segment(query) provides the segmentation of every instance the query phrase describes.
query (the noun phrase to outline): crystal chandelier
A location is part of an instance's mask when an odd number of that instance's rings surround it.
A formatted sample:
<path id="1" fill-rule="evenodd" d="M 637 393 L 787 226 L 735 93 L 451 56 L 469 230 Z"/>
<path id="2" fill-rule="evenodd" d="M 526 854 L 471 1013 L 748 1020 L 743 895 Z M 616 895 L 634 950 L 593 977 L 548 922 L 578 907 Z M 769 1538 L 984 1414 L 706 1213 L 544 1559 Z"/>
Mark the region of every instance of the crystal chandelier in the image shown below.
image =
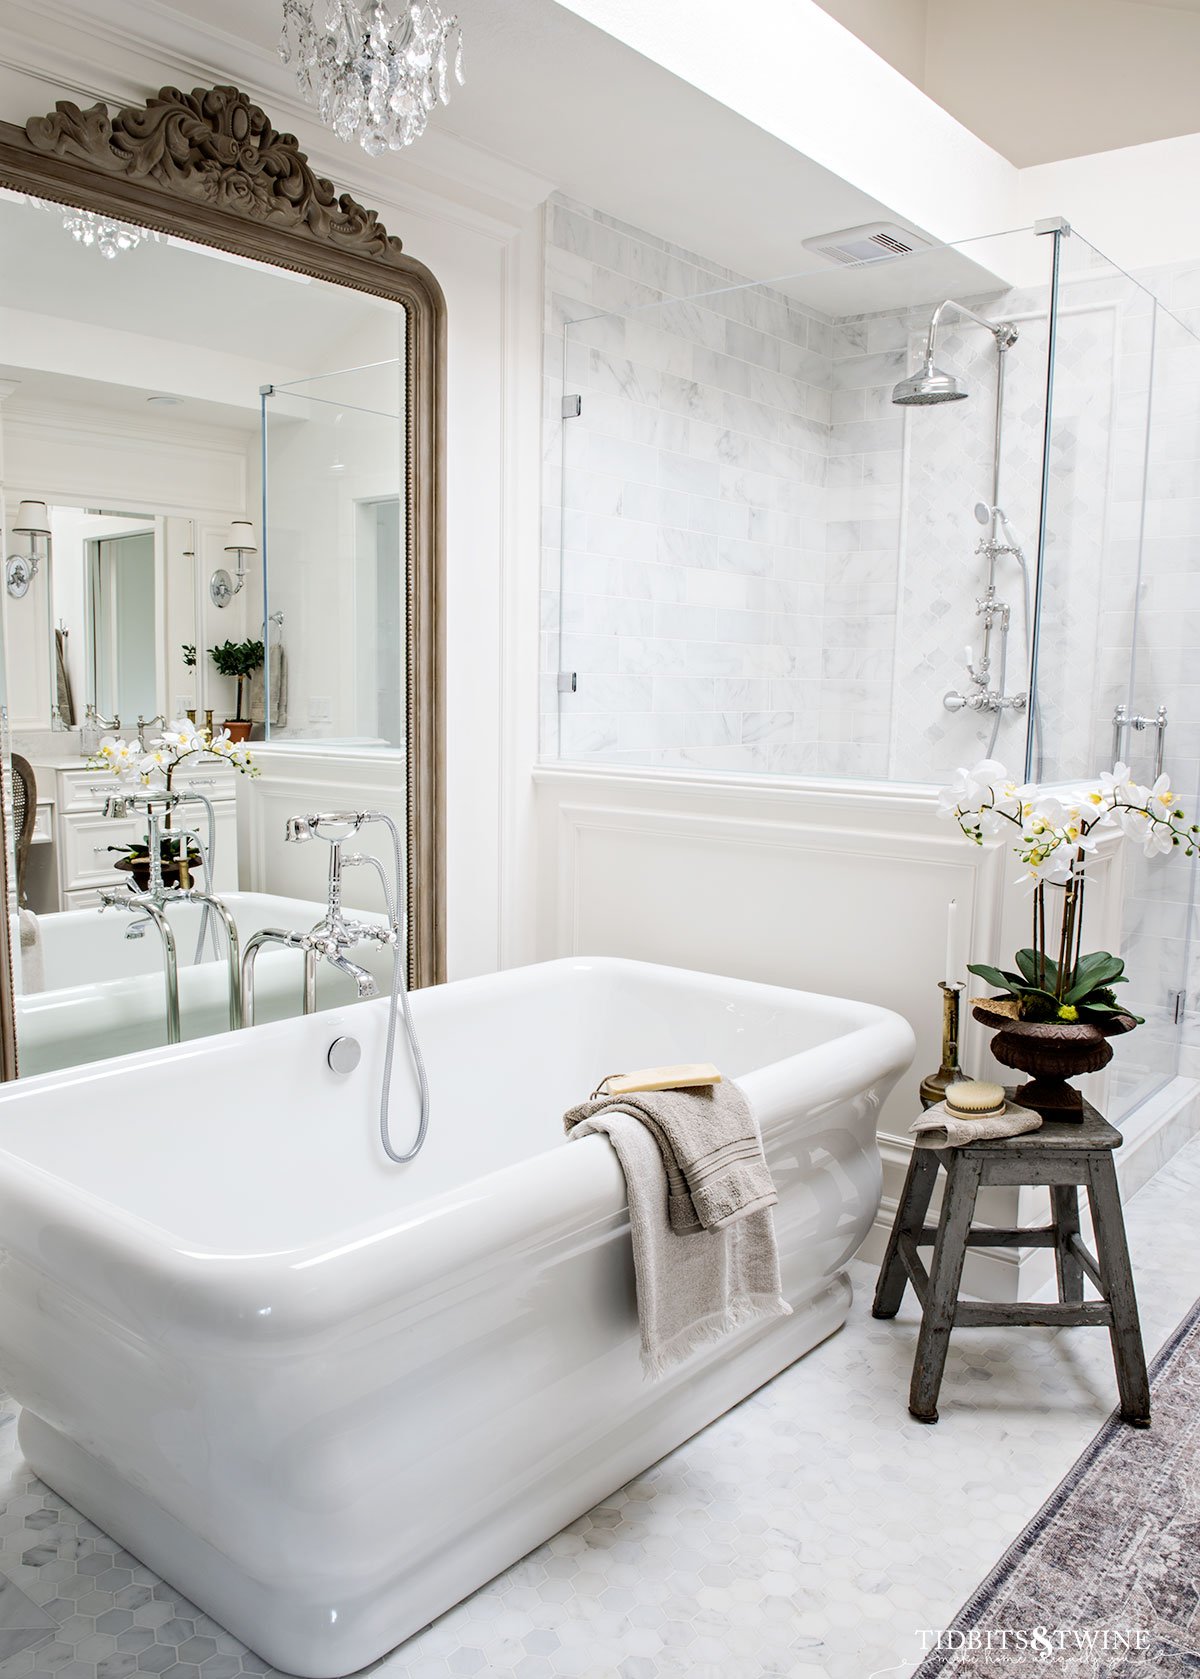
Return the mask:
<path id="1" fill-rule="evenodd" d="M 279 51 L 284 64 L 295 62 L 299 90 L 307 101 L 317 106 L 321 117 L 344 142 L 357 137 L 368 155 L 402 149 L 421 137 L 437 101 L 449 104 L 449 47 L 455 40 L 454 74 L 460 86 L 463 82 L 461 29 L 456 15 L 445 17 L 433 0 L 410 4 L 395 18 L 382 0 L 283 0 L 284 18 Z M 324 4 L 324 24 L 314 22 L 313 12 Z"/>

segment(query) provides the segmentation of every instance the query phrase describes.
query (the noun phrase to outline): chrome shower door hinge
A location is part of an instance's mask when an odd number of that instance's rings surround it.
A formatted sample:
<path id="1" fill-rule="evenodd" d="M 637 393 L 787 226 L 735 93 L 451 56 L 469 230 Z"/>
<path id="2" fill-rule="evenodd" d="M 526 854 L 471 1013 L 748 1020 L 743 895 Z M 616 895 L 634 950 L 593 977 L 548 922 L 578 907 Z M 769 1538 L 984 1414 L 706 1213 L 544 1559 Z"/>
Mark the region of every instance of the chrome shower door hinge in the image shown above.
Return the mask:
<path id="1" fill-rule="evenodd" d="M 581 394 L 571 394 L 562 396 L 561 409 L 561 415 L 563 419 L 579 418 L 581 414 L 582 402 Z"/>
<path id="2" fill-rule="evenodd" d="M 577 689 L 577 673 L 573 672 L 559 672 L 557 678 L 557 689 L 559 693 L 575 693 Z"/>
<path id="3" fill-rule="evenodd" d="M 1179 989 L 1169 994 L 1169 1000 L 1172 1006 L 1172 1023 L 1177 1026 L 1183 1023 L 1185 1016 L 1187 1004 L 1187 990 Z"/>

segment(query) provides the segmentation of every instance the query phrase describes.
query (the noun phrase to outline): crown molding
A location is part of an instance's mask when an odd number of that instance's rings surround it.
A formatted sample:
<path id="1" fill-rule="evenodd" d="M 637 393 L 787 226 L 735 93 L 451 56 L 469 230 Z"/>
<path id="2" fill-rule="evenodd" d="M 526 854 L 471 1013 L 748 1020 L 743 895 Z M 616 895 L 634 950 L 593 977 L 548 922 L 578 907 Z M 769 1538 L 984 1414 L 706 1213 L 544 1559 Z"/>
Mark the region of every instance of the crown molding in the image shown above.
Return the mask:
<path id="1" fill-rule="evenodd" d="M 257 427 L 243 429 L 191 420 L 173 419 L 167 428 L 161 420 L 98 405 L 53 403 L 39 400 L 5 408 L 6 433 L 10 436 L 22 432 L 141 442 L 170 449 L 197 450 L 245 457 L 248 436 L 257 441 Z"/>
<path id="2" fill-rule="evenodd" d="M 105 0 L 103 16 L 92 5 L 65 0 L 7 0 L 0 65 L 55 89 L 58 95 L 116 104 L 143 103 L 166 82 L 183 87 L 231 81 L 265 108 L 275 126 L 295 132 L 315 168 L 345 189 L 397 208 L 445 215 L 506 239 L 513 235 L 512 213 L 528 214 L 542 204 L 558 184 L 461 138 L 442 126 L 432 125 L 410 155 L 371 160 L 358 148 L 337 142 L 296 92 L 292 78 L 273 50 L 182 14 L 161 0 Z M 493 201 L 491 207 L 459 202 L 463 192 Z M 23 121 L 32 111 L 5 113 L 10 120 Z"/>

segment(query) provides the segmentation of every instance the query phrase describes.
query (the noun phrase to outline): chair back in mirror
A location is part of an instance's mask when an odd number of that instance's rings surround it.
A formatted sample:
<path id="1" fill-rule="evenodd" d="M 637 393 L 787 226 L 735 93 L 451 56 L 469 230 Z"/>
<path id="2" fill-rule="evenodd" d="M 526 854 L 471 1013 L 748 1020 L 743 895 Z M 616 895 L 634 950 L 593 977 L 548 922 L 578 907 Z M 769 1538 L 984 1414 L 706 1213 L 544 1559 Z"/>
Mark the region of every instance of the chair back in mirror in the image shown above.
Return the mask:
<path id="1" fill-rule="evenodd" d="M 68 101 L 22 125 L 0 124 L 0 218 L 20 218 L 21 265 L 0 282 L 0 305 L 31 328 L 12 337 L 14 390 L 1 417 L 13 479 L 0 484 L 12 534 L 24 533 L 4 618 L 5 680 L 19 755 L 10 756 L 15 872 L 5 868 L 5 906 L 37 912 L 41 985 L 13 986 L 7 940 L 0 937 L 0 1075 L 33 1072 L 220 1030 L 237 1023 L 238 951 L 269 930 L 253 980 L 258 1020 L 346 1003 L 344 977 L 299 942 L 321 926 L 328 899 L 393 928 L 410 985 L 445 978 L 443 699 L 445 309 L 437 280 L 368 209 L 318 175 L 298 145 L 235 87 L 163 89 L 140 107 L 83 109 Z M 400 881 L 366 829 L 333 883 L 326 848 L 282 843 L 286 818 L 342 808 L 387 811 L 406 841 Z M 35 432 L 48 411 L 97 441 L 94 460 L 38 455 Z M 87 1002 L 92 990 L 117 983 L 149 1012 L 93 1036 Z M 83 238 L 87 228 L 120 230 L 117 242 Z M 17 506 L 42 509 L 38 524 L 12 519 Z M 56 331 L 32 330 L 50 310 Z M 376 936 L 371 961 L 391 949 Z"/>
<path id="2" fill-rule="evenodd" d="M 23 906 L 26 900 L 25 878 L 30 846 L 37 817 L 37 786 L 34 771 L 27 759 L 14 752 L 11 756 L 13 795 L 14 829 L 14 848 L 17 902 Z"/>

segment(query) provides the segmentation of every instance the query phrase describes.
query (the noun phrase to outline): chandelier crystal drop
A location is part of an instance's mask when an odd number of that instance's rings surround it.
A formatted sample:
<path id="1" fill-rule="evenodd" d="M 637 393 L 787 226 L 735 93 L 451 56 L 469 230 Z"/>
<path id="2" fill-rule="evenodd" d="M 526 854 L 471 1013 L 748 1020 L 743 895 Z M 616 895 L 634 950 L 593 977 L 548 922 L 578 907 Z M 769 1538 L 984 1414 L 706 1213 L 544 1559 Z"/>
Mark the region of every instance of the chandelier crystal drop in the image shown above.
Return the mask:
<path id="1" fill-rule="evenodd" d="M 410 4 L 396 17 L 382 0 L 283 0 L 283 22 L 279 50 L 283 63 L 294 63 L 301 95 L 318 108 L 321 118 L 344 142 L 357 138 L 369 156 L 404 148 L 420 138 L 438 101 L 449 104 L 450 50 L 454 47 L 453 74 L 463 84 L 462 35 L 457 15 L 444 16 L 433 0 Z M 314 20 L 314 10 L 325 15 L 322 23 Z"/>
<path id="2" fill-rule="evenodd" d="M 30 197 L 31 204 L 61 217 L 62 227 L 81 245 L 98 250 L 101 255 L 110 260 L 145 243 L 160 243 L 165 236 L 151 230 L 123 222 L 106 215 Z"/>

